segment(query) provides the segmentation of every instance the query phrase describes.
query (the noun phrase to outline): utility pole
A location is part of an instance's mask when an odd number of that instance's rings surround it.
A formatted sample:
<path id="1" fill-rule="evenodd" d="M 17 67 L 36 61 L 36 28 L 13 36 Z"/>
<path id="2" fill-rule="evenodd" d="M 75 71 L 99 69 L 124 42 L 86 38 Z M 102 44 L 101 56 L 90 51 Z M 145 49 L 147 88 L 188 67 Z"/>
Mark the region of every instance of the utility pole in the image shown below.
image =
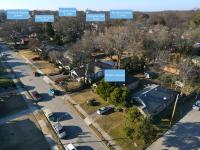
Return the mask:
<path id="1" fill-rule="evenodd" d="M 172 115 L 170 123 L 170 127 L 172 124 L 172 123 L 174 116 L 177 104 L 179 96 L 179 94 L 177 94 L 176 100 L 174 106 Z"/>

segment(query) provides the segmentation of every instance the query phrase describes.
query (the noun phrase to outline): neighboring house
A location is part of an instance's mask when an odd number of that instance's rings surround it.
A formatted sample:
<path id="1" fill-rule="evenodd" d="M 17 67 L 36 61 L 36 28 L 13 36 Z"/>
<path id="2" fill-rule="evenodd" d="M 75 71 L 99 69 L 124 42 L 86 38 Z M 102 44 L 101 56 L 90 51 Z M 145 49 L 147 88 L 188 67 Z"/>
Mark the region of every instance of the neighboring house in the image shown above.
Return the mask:
<path id="1" fill-rule="evenodd" d="M 153 84 L 134 94 L 134 96 L 133 96 L 136 102 L 138 102 L 139 105 L 138 106 L 139 109 L 143 114 L 152 116 L 156 115 L 162 111 L 176 99 L 177 93 L 173 91 L 162 87 L 158 85 Z"/>
<path id="2" fill-rule="evenodd" d="M 56 60 L 56 62 L 58 65 L 60 69 L 72 70 L 70 69 L 72 69 L 71 66 L 72 61 L 68 58 L 66 58 L 62 57 L 62 58 Z"/>
<path id="3" fill-rule="evenodd" d="M 200 67 L 200 56 L 196 56 L 192 58 L 193 65 L 194 63 L 195 65 Z"/>
<path id="4" fill-rule="evenodd" d="M 84 75 L 85 71 L 84 67 L 79 67 L 81 68 L 75 68 L 70 71 L 70 76 L 75 79 L 79 82 L 84 79 Z"/>
<path id="5" fill-rule="evenodd" d="M 90 83 L 91 83 L 100 79 L 103 78 L 104 74 L 104 70 L 107 69 L 112 69 L 115 67 L 109 62 L 96 61 L 96 62 L 91 63 L 87 65 L 86 69 L 86 71 L 84 67 L 76 68 L 72 70 L 71 71 L 70 73 L 72 77 L 79 81 L 81 81 L 81 79 L 84 79 L 84 72 L 85 74 L 86 80 Z"/>
<path id="6" fill-rule="evenodd" d="M 125 79 L 125 83 L 124 84 L 127 88 L 129 91 L 134 90 L 139 86 L 140 80 L 138 78 L 128 75 L 127 75 Z"/>

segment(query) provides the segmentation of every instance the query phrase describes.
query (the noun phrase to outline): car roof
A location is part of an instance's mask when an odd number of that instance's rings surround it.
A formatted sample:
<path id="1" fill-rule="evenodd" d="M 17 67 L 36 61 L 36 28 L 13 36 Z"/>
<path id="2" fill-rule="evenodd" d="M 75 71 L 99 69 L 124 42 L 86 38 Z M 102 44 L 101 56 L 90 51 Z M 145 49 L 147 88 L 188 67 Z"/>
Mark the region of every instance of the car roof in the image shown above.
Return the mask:
<path id="1" fill-rule="evenodd" d="M 32 94 L 38 94 L 38 92 L 37 91 L 33 91 Z"/>
<path id="2" fill-rule="evenodd" d="M 98 110 L 105 110 L 106 108 L 107 107 L 102 107 Z"/>
<path id="3" fill-rule="evenodd" d="M 63 128 L 61 124 L 58 122 L 53 125 L 57 130 L 61 130 Z"/>
<path id="4" fill-rule="evenodd" d="M 74 145 L 70 143 L 70 144 L 67 145 L 67 148 L 71 150 L 71 149 L 75 149 L 75 146 Z"/>

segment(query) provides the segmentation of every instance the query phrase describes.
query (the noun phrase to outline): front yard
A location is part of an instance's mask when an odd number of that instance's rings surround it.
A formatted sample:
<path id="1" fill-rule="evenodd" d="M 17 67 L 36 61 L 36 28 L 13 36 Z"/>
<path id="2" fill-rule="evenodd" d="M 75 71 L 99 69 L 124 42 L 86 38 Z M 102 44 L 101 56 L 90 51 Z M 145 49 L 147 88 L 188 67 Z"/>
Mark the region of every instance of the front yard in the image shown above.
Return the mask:
<path id="1" fill-rule="evenodd" d="M 44 74 L 48 75 L 52 73 L 58 73 L 59 71 L 59 69 L 52 64 L 45 60 L 40 60 L 34 61 L 31 59 L 35 57 L 39 57 L 39 55 L 37 53 L 32 51 L 28 49 L 24 50 L 21 50 L 17 53 L 22 56 L 23 56 L 33 63 L 33 64 L 41 70 Z"/>
<path id="2" fill-rule="evenodd" d="M 142 141 L 133 141 L 127 138 L 125 134 L 124 129 L 126 121 L 126 114 L 122 112 L 116 112 L 106 115 L 103 116 L 97 120 L 97 123 L 111 136 L 113 140 L 115 140 L 118 145 L 123 149 L 130 150 L 141 150 L 143 145 Z M 135 143 L 133 142 L 137 143 L 137 146 L 133 144 Z"/>
<path id="3" fill-rule="evenodd" d="M 91 114 L 97 111 L 97 109 L 98 109 L 104 106 L 108 105 L 108 103 L 101 98 L 95 93 L 90 89 L 86 89 L 84 90 L 83 90 L 79 92 L 74 93 L 70 95 L 72 98 L 73 99 L 85 110 L 87 114 Z M 99 102 L 99 105 L 97 106 L 89 106 L 87 103 L 88 100 L 92 100 L 90 99 L 94 99 Z"/>
<path id="4" fill-rule="evenodd" d="M 123 149 L 130 150 L 134 150 L 132 149 L 138 150 L 142 149 L 143 145 L 142 141 L 137 140 L 136 142 L 135 140 L 136 145 L 135 146 L 134 142 L 126 137 L 124 130 L 126 119 L 126 113 L 122 112 L 114 112 L 109 114 L 101 116 L 100 118 L 95 121 L 95 122 L 99 124 L 102 129 L 111 136 L 114 141 Z M 108 105 L 108 103 L 98 96 L 99 95 L 95 93 L 90 89 L 86 89 L 79 92 L 74 93 L 70 95 L 86 112 L 86 113 L 90 115 L 94 113 L 101 107 Z M 94 99 L 101 103 L 100 104 L 99 106 L 89 106 L 87 103 L 88 99 L 89 101 L 90 99 Z"/>

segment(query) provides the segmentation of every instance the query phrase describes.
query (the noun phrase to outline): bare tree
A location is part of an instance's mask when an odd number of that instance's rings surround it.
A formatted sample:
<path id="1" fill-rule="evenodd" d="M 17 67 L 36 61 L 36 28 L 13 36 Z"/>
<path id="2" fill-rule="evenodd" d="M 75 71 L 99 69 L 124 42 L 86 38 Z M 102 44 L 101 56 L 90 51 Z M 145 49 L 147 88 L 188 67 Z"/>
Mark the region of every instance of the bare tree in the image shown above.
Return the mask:
<path id="1" fill-rule="evenodd" d="M 193 64 L 192 63 L 191 58 L 186 58 L 182 60 L 182 63 L 181 61 L 179 65 L 180 71 L 180 76 L 182 81 L 184 85 L 195 85 L 198 81 L 200 70 L 200 68 L 196 66 Z M 186 89 L 187 94 L 189 91 L 189 89 Z M 182 94 L 184 89 L 183 89 L 181 93 Z"/>
<path id="2" fill-rule="evenodd" d="M 93 41 L 94 37 L 91 32 L 86 32 L 81 39 L 81 40 L 78 41 L 72 48 L 70 52 L 71 55 L 73 59 L 73 66 L 78 67 L 83 67 L 84 71 L 84 82 L 83 80 L 84 84 L 85 84 L 87 67 L 88 64 L 93 61 L 92 56 L 92 54 L 94 46 Z"/>
<path id="3" fill-rule="evenodd" d="M 128 33 L 128 28 L 126 27 L 112 27 L 108 29 L 107 28 L 104 34 L 103 32 L 100 36 L 102 41 L 102 46 L 104 50 L 105 53 L 114 61 L 113 56 L 117 56 L 117 68 L 120 68 L 120 63 L 123 53 L 127 50 L 128 46 L 130 43 L 130 37 Z"/>

